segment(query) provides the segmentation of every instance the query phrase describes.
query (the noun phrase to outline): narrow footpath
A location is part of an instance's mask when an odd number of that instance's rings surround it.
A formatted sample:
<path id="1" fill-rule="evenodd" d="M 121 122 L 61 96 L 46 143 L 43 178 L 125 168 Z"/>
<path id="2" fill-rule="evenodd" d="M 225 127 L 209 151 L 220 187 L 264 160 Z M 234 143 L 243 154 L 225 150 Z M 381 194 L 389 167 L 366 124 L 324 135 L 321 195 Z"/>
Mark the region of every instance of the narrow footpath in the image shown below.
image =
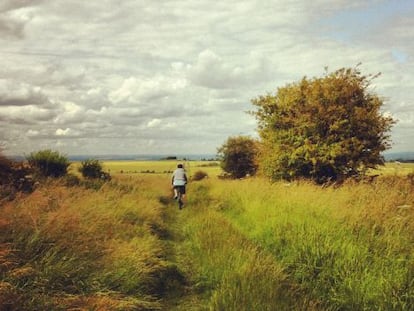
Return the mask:
<path id="1" fill-rule="evenodd" d="M 165 220 L 168 231 L 168 236 L 165 240 L 166 246 L 167 260 L 175 265 L 177 276 L 167 289 L 167 293 L 163 300 L 163 310 L 189 311 L 196 310 L 235 310 L 239 311 L 266 310 L 297 310 L 296 297 L 292 297 L 293 292 L 282 270 L 273 257 L 242 235 L 217 207 L 219 203 L 214 201 L 209 195 L 208 184 L 201 183 L 192 185 L 187 204 L 183 210 L 179 210 L 175 202 L 171 200 L 165 207 Z"/>

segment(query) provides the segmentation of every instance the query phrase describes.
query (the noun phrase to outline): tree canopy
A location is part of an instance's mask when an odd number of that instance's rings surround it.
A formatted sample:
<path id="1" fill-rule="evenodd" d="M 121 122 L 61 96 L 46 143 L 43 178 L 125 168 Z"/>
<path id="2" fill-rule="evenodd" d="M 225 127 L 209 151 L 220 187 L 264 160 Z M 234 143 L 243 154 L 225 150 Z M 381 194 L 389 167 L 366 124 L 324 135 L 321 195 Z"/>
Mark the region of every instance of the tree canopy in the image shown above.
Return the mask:
<path id="1" fill-rule="evenodd" d="M 377 76 L 363 76 L 357 68 L 343 68 L 331 73 L 326 73 L 323 77 L 309 79 L 305 77 L 299 81 L 277 89 L 276 95 L 268 94 L 252 100 L 257 109 L 253 113 L 258 121 L 258 128 L 262 141 L 263 146 L 260 159 L 260 164 L 264 173 L 274 179 L 282 178 L 287 179 L 299 177 L 311 178 L 319 182 L 340 179 L 362 174 L 368 169 L 384 163 L 381 152 L 390 147 L 388 133 L 394 121 L 391 117 L 383 115 L 380 110 L 383 100 L 375 94 L 369 91 L 370 83 Z"/>
<path id="2" fill-rule="evenodd" d="M 218 155 L 221 161 L 221 166 L 225 172 L 229 173 L 235 178 L 240 178 L 246 176 L 247 174 L 254 175 L 257 169 L 256 159 L 257 151 L 257 142 L 253 139 L 249 137 L 245 136 L 235 136 L 233 137 L 229 137 L 225 143 L 218 149 Z"/>

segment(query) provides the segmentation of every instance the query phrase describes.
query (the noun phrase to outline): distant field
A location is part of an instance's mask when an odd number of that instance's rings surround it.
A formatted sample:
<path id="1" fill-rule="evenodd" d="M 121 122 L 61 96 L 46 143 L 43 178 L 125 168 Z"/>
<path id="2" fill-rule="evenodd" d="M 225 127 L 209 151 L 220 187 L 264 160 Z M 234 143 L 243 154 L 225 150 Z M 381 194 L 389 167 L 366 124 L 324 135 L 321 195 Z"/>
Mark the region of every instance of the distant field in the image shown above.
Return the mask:
<path id="1" fill-rule="evenodd" d="M 211 177 L 215 177 L 222 172 L 218 161 L 171 161 L 167 160 L 151 161 L 127 161 L 116 160 L 112 161 L 103 161 L 104 170 L 113 174 L 146 174 L 150 173 L 159 174 L 169 174 L 175 169 L 178 163 L 183 163 L 189 176 L 192 176 L 196 171 L 201 170 L 206 172 Z M 402 176 L 410 173 L 414 173 L 414 163 L 402 163 L 388 162 L 385 166 L 371 171 L 372 175 L 378 174 L 383 175 L 397 175 Z M 75 173 L 81 162 L 73 162 L 70 170 Z"/>
<path id="2" fill-rule="evenodd" d="M 394 175 L 406 175 L 410 173 L 414 173 L 414 163 L 401 163 L 389 162 L 383 167 L 378 168 L 380 169 L 374 170 L 372 172 L 373 174 Z"/>
<path id="3" fill-rule="evenodd" d="M 159 174 L 171 174 L 176 168 L 178 163 L 182 163 L 184 166 L 189 176 L 190 176 L 199 170 L 205 171 L 211 177 L 217 176 L 222 172 L 218 161 L 177 161 L 161 160 L 159 161 L 102 161 L 104 170 L 113 174 L 146 174 L 150 173 Z M 74 162 L 71 167 L 71 171 L 76 171 L 80 164 L 80 162 Z"/>

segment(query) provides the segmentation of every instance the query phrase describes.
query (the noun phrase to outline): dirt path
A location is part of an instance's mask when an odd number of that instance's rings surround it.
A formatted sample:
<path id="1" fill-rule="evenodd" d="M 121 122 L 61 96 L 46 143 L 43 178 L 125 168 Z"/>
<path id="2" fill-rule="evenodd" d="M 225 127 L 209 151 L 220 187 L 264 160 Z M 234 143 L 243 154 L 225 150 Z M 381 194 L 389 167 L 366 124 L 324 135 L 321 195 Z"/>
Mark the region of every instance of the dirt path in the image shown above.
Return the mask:
<path id="1" fill-rule="evenodd" d="M 187 223 L 191 222 L 195 209 L 199 210 L 203 203 L 196 200 L 187 201 L 183 209 L 179 210 L 176 201 L 170 199 L 166 201 L 164 219 L 168 229 L 168 233 L 165 242 L 166 252 L 168 261 L 175 265 L 178 275 L 175 280 L 171 283 L 163 300 L 163 310 L 170 311 L 208 310 L 205 300 L 195 284 L 195 277 L 192 270 L 191 263 L 188 259 L 191 255 L 186 244 L 187 233 L 183 231 Z"/>

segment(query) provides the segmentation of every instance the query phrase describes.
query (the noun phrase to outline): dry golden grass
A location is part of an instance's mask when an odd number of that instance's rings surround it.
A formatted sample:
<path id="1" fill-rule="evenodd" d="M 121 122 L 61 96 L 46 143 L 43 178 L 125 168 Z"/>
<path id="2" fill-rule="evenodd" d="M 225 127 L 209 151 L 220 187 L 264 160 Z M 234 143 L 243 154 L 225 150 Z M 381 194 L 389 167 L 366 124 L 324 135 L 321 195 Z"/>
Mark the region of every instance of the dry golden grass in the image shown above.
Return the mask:
<path id="1" fill-rule="evenodd" d="M 165 230 L 159 193 L 168 192 L 168 182 L 161 181 L 153 176 L 128 177 L 121 176 L 97 190 L 76 187 L 66 188 L 58 181 L 51 181 L 37 188 L 33 193 L 19 198 L 2 207 L 0 211 L 0 272 L 3 298 L 11 302 L 10 308 L 14 310 L 23 309 L 28 310 L 64 308 L 68 310 L 134 310 L 159 309 L 160 304 L 153 296 L 158 292 L 161 278 L 166 268 L 160 236 Z"/>
<path id="2" fill-rule="evenodd" d="M 72 311 L 88 311 L 92 310 L 101 311 L 123 311 L 158 310 L 162 310 L 162 305 L 156 301 L 141 300 L 133 297 L 126 297 L 115 293 L 107 292 L 106 292 L 88 296 L 76 296 L 58 297 L 54 298 L 55 304 L 59 306 L 65 306 L 65 310 Z"/>

